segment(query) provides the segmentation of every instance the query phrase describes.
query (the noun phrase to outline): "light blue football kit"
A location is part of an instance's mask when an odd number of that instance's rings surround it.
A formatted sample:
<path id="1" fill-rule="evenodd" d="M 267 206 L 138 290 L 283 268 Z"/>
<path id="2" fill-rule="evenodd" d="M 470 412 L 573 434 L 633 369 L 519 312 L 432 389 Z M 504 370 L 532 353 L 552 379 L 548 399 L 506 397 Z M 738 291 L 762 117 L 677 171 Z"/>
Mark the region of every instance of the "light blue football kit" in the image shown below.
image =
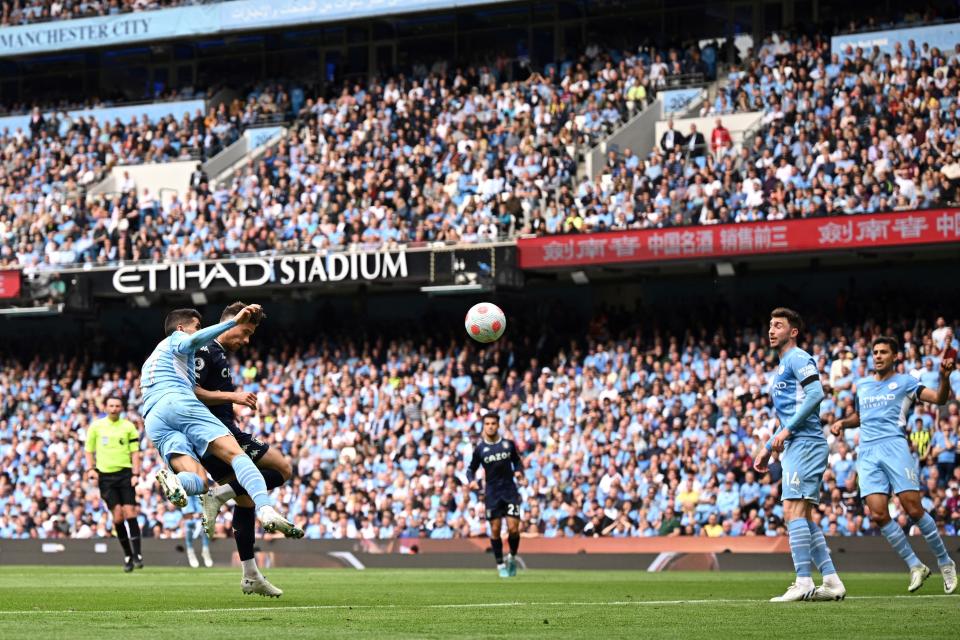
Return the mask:
<path id="1" fill-rule="evenodd" d="M 198 460 L 202 457 L 211 441 L 231 433 L 196 397 L 195 350 L 237 324 L 232 319 L 189 334 L 177 330 L 159 343 L 143 365 L 141 373 L 141 384 L 145 430 L 168 464 L 171 456 L 177 454 L 187 455 Z"/>
<path id="2" fill-rule="evenodd" d="M 919 462 L 912 456 L 907 439 L 907 419 L 925 386 L 917 379 L 907 374 L 895 374 L 884 380 L 866 379 L 858 384 L 855 400 L 860 422 L 860 444 L 857 463 L 860 491 L 862 498 L 874 494 L 898 494 L 908 491 L 919 491 Z M 948 567 L 953 564 L 933 518 L 925 512 L 916 523 L 941 568 Z M 881 528 L 881 533 L 910 568 L 922 566 L 898 522 L 892 519 Z"/>
<path id="3" fill-rule="evenodd" d="M 781 462 L 783 470 L 782 487 L 782 500 L 806 500 L 818 504 L 823 474 L 827 466 L 828 446 L 820 421 L 819 412 L 815 410 L 794 425 L 793 420 L 807 399 L 803 386 L 819 379 L 819 373 L 815 362 L 809 354 L 796 346 L 782 358 L 771 385 L 773 403 L 782 428 L 789 428 L 792 436 L 787 440 Z"/>
<path id="4" fill-rule="evenodd" d="M 907 419 L 923 388 L 917 379 L 907 374 L 895 374 L 885 380 L 879 381 L 871 377 L 859 382 L 856 395 L 856 410 L 860 419 L 860 445 L 857 457 L 857 467 L 861 496 L 877 493 L 888 494 L 919 490 L 919 467 L 910 450 L 906 435 Z"/>
<path id="5" fill-rule="evenodd" d="M 812 503 L 819 503 L 820 489 L 828 457 L 828 446 L 819 417 L 819 405 L 823 398 L 817 366 L 811 355 L 795 346 L 783 356 L 771 384 L 771 395 L 781 428 L 789 429 L 791 436 L 786 442 L 781 459 L 782 468 L 781 495 L 782 500 L 806 500 Z M 791 554 L 798 579 L 809 579 L 814 565 L 826 579 L 836 580 L 836 570 L 822 531 L 815 523 L 805 518 L 795 518 L 787 523 Z M 812 391 L 808 396 L 805 385 Z"/>
<path id="6" fill-rule="evenodd" d="M 236 321 L 232 319 L 189 334 L 178 330 L 159 343 L 143 365 L 141 373 L 141 384 L 145 430 L 168 465 L 174 455 L 187 455 L 199 461 L 212 441 L 225 436 L 233 437 L 229 429 L 198 400 L 195 394 L 196 379 L 195 354 L 197 349 L 237 325 Z M 258 509 L 272 504 L 262 475 L 248 455 L 240 453 L 229 462 L 238 481 L 246 490 Z M 195 473 L 181 470 L 177 475 L 187 495 L 197 495 L 205 489 L 203 479 Z"/>

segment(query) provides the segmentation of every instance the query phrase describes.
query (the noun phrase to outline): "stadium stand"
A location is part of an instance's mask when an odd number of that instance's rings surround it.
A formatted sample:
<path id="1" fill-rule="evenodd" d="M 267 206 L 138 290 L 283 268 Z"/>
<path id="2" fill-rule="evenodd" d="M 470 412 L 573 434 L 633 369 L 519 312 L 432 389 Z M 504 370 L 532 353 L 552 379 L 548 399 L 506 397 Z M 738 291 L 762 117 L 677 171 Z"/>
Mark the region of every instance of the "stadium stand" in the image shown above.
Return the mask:
<path id="1" fill-rule="evenodd" d="M 580 342 L 559 331 L 539 348 L 521 340 L 481 350 L 459 338 L 428 338 L 421 332 L 366 337 L 356 334 L 330 335 L 313 342 L 259 335 L 251 352 L 234 361 L 232 373 L 238 385 L 259 395 L 259 417 L 249 412 L 241 421 L 294 460 L 294 479 L 276 495 L 311 538 L 465 537 L 483 534 L 482 503 L 466 488 L 464 464 L 477 440 L 480 412 L 488 407 L 500 413 L 507 431 L 519 443 L 527 462 L 525 536 L 783 535 L 777 465 L 770 477 L 757 479 L 750 469 L 752 445 L 775 426 L 766 393 L 772 353 L 764 347 L 763 323 L 707 327 L 678 332 L 652 318 L 640 329 L 633 314 L 605 310 L 594 317 Z M 117 393 L 127 400 L 130 418 L 139 421 L 136 363 L 87 351 L 52 359 L 4 357 L 0 379 L 0 538 L 109 537 L 109 516 L 93 484 L 83 478 L 82 453 L 86 426 L 99 416 L 106 396 Z M 912 313 L 887 321 L 885 314 L 856 324 L 838 325 L 816 317 L 804 340 L 816 358 L 827 393 L 820 415 L 828 420 L 850 406 L 857 382 L 870 369 L 869 339 L 880 334 L 897 335 L 907 344 L 902 367 L 932 387 L 943 348 L 956 345 L 957 318 L 918 322 Z M 960 468 L 956 463 L 960 374 L 954 372 L 950 404 L 936 417 L 931 407 L 919 406 L 909 420 L 912 441 L 920 454 L 924 504 L 949 536 L 960 526 Z M 847 432 L 848 441 L 831 440 L 830 468 L 825 476 L 817 521 L 828 535 L 875 535 L 857 494 L 852 452 L 857 432 Z M 176 535 L 181 514 L 165 505 L 150 482 L 159 465 L 155 450 L 145 446 L 144 474 L 137 488 L 145 531 L 158 538 Z M 227 514 L 219 533 L 230 527 Z"/>
<path id="2" fill-rule="evenodd" d="M 610 186 L 582 184 L 576 195 L 599 200 L 598 205 L 571 212 L 560 227 L 559 216 L 545 222 L 546 231 L 596 230 L 667 225 L 709 224 L 925 208 L 957 201 L 955 130 L 958 51 L 945 52 L 921 45 L 912 50 L 880 55 L 878 48 L 843 61 L 831 52 L 828 39 L 767 41 L 744 68 L 731 71 L 726 85 L 703 111 L 703 115 L 717 116 L 715 128 L 692 145 L 682 131 L 672 148 L 657 148 L 648 159 L 621 156 L 608 163 L 607 171 L 614 179 Z M 722 130 L 722 115 L 745 110 L 763 111 L 762 127 L 737 151 Z"/>
<path id="3" fill-rule="evenodd" d="M 772 39 L 723 79 L 702 114 L 716 118 L 714 129 L 691 136 L 678 131 L 671 148 L 660 145 L 644 159 L 627 150 L 613 155 L 595 180 L 577 176 L 578 155 L 643 107 L 672 74 L 710 73 L 699 50 L 626 53 L 589 47 L 578 60 L 532 73 L 524 80 L 504 80 L 496 67 L 478 66 L 341 86 L 328 99 L 295 86 L 271 85 L 191 121 L 97 125 L 86 122 L 40 127 L 41 143 L 31 146 L 21 133 L 3 139 L 6 158 L 38 167 L 26 176 L 22 168 L 6 172 L 8 209 L 23 212 L 0 220 L 2 264 L 51 268 L 77 262 L 105 264 L 120 260 L 216 257 L 242 253 L 313 251 L 333 247 L 369 248 L 436 241 L 474 243 L 518 236 L 764 220 L 925 208 L 957 202 L 960 150 L 956 142 L 957 90 L 960 50 L 948 52 L 922 45 L 890 55 L 871 50 L 844 60 L 832 55 L 826 38 Z M 92 185 L 111 164 L 210 156 L 259 119 L 297 116 L 288 136 L 276 148 L 223 185 L 202 184 L 165 203 L 134 188 L 120 196 L 86 204 L 76 188 Z M 763 111 L 762 125 L 738 148 L 723 134 L 723 116 L 745 110 Z"/>
<path id="4" fill-rule="evenodd" d="M 34 23 L 159 10 L 181 6 L 223 2 L 228 0 L 114 0 L 110 3 L 103 0 L 86 0 L 79 2 L 68 0 L 3 0 L 0 4 L 0 27 Z M 842 25 L 840 32 L 858 32 L 934 23 L 943 19 L 931 7 L 915 8 L 888 13 L 892 10 L 888 7 L 880 15 L 860 18 Z"/>
<path id="5" fill-rule="evenodd" d="M 223 0 L 113 0 L 109 2 L 102 0 L 85 0 L 81 2 L 70 0 L 3 0 L 2 5 L 2 16 L 0 16 L 0 27 L 40 22 L 65 20 L 155 10 L 204 2 L 225 1 Z"/>
<path id="6" fill-rule="evenodd" d="M 310 250 L 348 245 L 374 247 L 387 244 L 445 240 L 472 243 L 515 235 L 548 194 L 567 196 L 575 169 L 575 149 L 605 135 L 646 102 L 672 76 L 697 68 L 698 52 L 686 58 L 676 51 L 621 58 L 619 53 L 590 48 L 581 61 L 530 75 L 525 81 L 500 81 L 497 67 L 460 68 L 451 74 L 346 85 L 331 98 L 305 98 L 303 88 L 268 84 L 200 119 L 104 125 L 101 132 L 96 122 L 46 121 L 38 108 L 30 130 L 71 151 L 83 146 L 83 159 L 56 153 L 45 183 L 56 190 L 72 170 L 57 164 L 82 164 L 79 186 L 91 186 L 110 165 L 211 157 L 250 125 L 298 115 L 294 130 L 273 155 L 242 173 L 216 194 L 201 186 L 172 201 L 159 203 L 132 186 L 119 197 L 52 211 L 58 233 L 29 241 L 35 216 L 50 215 L 50 203 L 21 206 L 25 213 L 5 222 L 0 258 L 5 264 L 32 267 L 88 262 L 103 264 L 125 259 L 217 257 L 239 253 Z M 672 60 L 672 68 L 648 73 L 644 62 L 660 57 Z M 255 210 L 263 213 L 248 227 L 245 215 Z M 627 101 L 632 86 L 650 86 Z M 400 155 L 416 159 L 404 167 L 397 166 Z M 24 131 L 13 135 L 23 145 L 30 145 Z M 215 226 L 220 233 L 187 233 Z M 18 154 L 8 146 L 10 158 Z"/>

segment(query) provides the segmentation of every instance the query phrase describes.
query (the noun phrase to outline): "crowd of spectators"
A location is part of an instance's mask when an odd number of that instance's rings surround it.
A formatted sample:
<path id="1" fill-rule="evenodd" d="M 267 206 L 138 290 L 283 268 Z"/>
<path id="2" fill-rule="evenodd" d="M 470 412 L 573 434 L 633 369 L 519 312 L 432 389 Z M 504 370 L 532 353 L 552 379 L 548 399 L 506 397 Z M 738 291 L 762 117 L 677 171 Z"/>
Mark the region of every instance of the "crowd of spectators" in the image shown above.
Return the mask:
<path id="1" fill-rule="evenodd" d="M 19 136 L 21 148 L 7 140 L 5 153 L 20 171 L 7 169 L 6 214 L 0 209 L 0 263 L 53 268 L 68 263 L 110 264 L 120 260 L 211 258 L 243 253 L 296 252 L 434 242 L 474 243 L 519 236 L 839 215 L 930 207 L 959 201 L 960 151 L 957 133 L 960 45 L 951 53 L 910 41 L 889 55 L 874 50 L 832 54 L 827 37 L 785 39 L 774 34 L 727 77 L 702 112 L 717 119 L 710 132 L 670 130 L 647 157 L 613 151 L 599 176 L 577 177 L 582 154 L 651 99 L 670 74 L 709 73 L 718 56 L 714 44 L 682 50 L 606 50 L 591 45 L 575 60 L 506 79 L 498 65 L 457 68 L 436 65 L 424 75 L 346 84 L 331 97 L 277 85 L 267 86 L 201 120 L 105 126 L 63 123 L 36 143 Z M 221 185 L 200 180 L 178 197 L 163 199 L 130 183 L 129 193 L 88 203 L 72 196 L 74 185 L 91 184 L 112 161 L 165 160 L 208 151 L 252 121 L 279 113 L 297 114 L 282 142 Z M 760 125 L 736 145 L 722 117 L 744 111 L 761 111 Z"/>
<path id="2" fill-rule="evenodd" d="M 237 140 L 247 127 L 278 122 L 295 103 L 282 88 L 271 85 L 250 90 L 245 99 L 236 99 L 204 112 L 152 119 L 144 115 L 102 122 L 92 115 L 70 115 L 65 112 L 46 113 L 33 107 L 27 128 L 0 132 L 0 266 L 62 265 L 90 261 L 92 257 L 108 262 L 141 257 L 132 253 L 133 244 L 144 250 L 148 245 L 127 241 L 142 228 L 157 233 L 176 232 L 176 209 L 159 210 L 159 194 L 137 189 L 127 172 L 117 184 L 117 191 L 97 199 L 85 198 L 86 190 L 103 180 L 115 166 L 188 160 L 206 161 Z"/>
<path id="3" fill-rule="evenodd" d="M 488 409 L 500 415 L 505 436 L 517 441 L 525 465 L 523 531 L 525 536 L 771 536 L 784 534 L 779 465 L 762 477 L 751 471 L 753 448 L 776 427 L 767 391 L 777 358 L 766 345 L 764 321 L 728 329 L 712 325 L 677 333 L 650 320 L 641 328 L 631 313 L 599 312 L 587 327 L 530 340 L 520 326 L 494 346 L 479 348 L 468 340 L 424 334 L 331 334 L 319 339 L 257 335 L 249 351 L 238 355 L 230 370 L 239 389 L 257 394 L 259 410 L 242 412 L 238 422 L 293 460 L 293 481 L 275 492 L 280 508 L 304 527 L 308 538 L 446 538 L 484 535 L 482 494 L 470 491 L 464 469 L 479 438 L 479 419 Z M 88 350 L 82 356 L 2 360 L 0 379 L 0 538 L 109 537 L 109 514 L 82 464 L 87 425 L 101 415 L 106 397 L 118 394 L 139 426 L 138 362 L 110 361 Z M 813 324 L 800 341 L 817 360 L 826 394 L 819 413 L 828 422 L 850 410 L 856 385 L 871 369 L 870 339 L 881 334 L 895 335 L 906 345 L 901 369 L 936 387 L 940 353 L 956 341 L 957 318 L 932 322 L 902 319 L 845 325 Z M 960 526 L 960 469 L 957 465 L 960 373 L 953 373 L 950 403 L 940 408 L 919 404 L 909 417 L 909 440 L 921 463 L 923 502 L 945 534 L 956 535 Z M 857 431 L 847 431 L 843 440 L 828 436 L 831 451 L 815 521 L 831 536 L 876 535 L 857 492 L 855 467 Z M 143 471 L 136 484 L 143 528 L 150 537 L 176 537 L 182 515 L 165 503 L 152 482 L 161 461 L 145 441 Z M 226 510 L 219 524 L 220 536 L 229 534 L 230 516 Z M 909 524 L 895 503 L 892 508 L 904 528 Z"/>
<path id="4" fill-rule="evenodd" d="M 81 118 L 49 122 L 35 109 L 30 132 L 41 134 L 39 145 L 24 131 L 10 135 L 21 146 L 6 144 L 9 159 L 26 164 L 24 153 L 42 155 L 47 143 L 57 151 L 53 158 L 43 156 L 32 180 L 12 181 L 7 215 L 0 214 L 0 263 L 52 267 L 73 263 L 113 263 L 120 260 L 198 258 L 267 251 L 307 251 L 333 247 L 436 241 L 477 242 L 513 235 L 527 228 L 526 222 L 548 194 L 570 195 L 579 153 L 644 107 L 660 87 L 691 72 L 710 74 L 711 47 L 663 51 L 644 48 L 638 52 L 605 51 L 593 45 L 577 60 L 536 71 L 522 65 L 517 73 L 497 64 L 450 70 L 441 64 L 423 76 L 345 85 L 329 99 L 292 85 L 266 84 L 201 119 L 104 125 Z M 237 174 L 231 183 L 214 188 L 207 179 L 192 183 L 188 192 L 162 202 L 157 195 L 126 182 L 121 193 L 87 202 L 75 187 L 91 185 L 116 163 L 158 161 L 210 155 L 248 126 L 285 118 L 297 116 L 288 139 Z"/>
<path id="5" fill-rule="evenodd" d="M 76 19 L 154 10 L 192 4 L 200 4 L 209 0 L 1 0 L 0 5 L 0 27 L 21 25 L 39 22 Z"/>
<path id="6" fill-rule="evenodd" d="M 713 100 L 704 104 L 701 115 L 715 118 L 715 126 L 708 132 L 670 130 L 648 158 L 611 154 L 603 175 L 579 184 L 574 198 L 585 198 L 590 206 L 558 212 L 534 223 L 549 232 L 589 231 L 671 225 L 710 224 L 866 213 L 932 207 L 960 201 L 957 192 L 960 176 L 960 147 L 957 143 L 957 83 L 960 76 L 960 44 L 951 52 L 912 42 L 898 44 L 894 54 L 881 54 L 878 48 L 831 54 L 829 38 L 801 38 L 793 41 L 772 36 L 765 41 L 743 67 L 733 69 Z M 738 149 L 723 122 L 723 116 L 749 110 L 763 113 L 757 131 L 749 131 Z"/>
<path id="7" fill-rule="evenodd" d="M 41 22 L 76 19 L 155 10 L 188 5 L 222 2 L 226 0 L 0 0 L 0 27 L 20 25 Z M 914 8 L 901 9 L 893 13 L 879 11 L 880 15 L 858 18 L 838 27 L 838 31 L 843 33 L 894 28 L 942 21 L 942 17 L 930 6 Z"/>

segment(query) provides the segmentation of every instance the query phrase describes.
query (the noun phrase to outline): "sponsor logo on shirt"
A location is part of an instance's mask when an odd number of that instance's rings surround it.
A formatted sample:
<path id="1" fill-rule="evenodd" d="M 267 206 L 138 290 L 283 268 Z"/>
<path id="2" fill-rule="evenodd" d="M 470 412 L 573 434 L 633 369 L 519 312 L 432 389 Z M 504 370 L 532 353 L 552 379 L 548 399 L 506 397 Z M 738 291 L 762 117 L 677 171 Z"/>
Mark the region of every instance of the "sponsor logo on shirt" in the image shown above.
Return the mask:
<path id="1" fill-rule="evenodd" d="M 486 456 L 484 456 L 483 460 L 484 464 L 489 464 L 495 462 L 503 461 L 509 459 L 510 455 L 508 451 L 504 451 L 502 452 L 496 453 Z"/>
<path id="2" fill-rule="evenodd" d="M 864 408 L 871 408 L 884 407 L 889 402 L 896 401 L 896 395 L 891 393 L 892 394 L 881 394 L 870 396 L 863 396 L 860 401 L 861 407 Z"/>

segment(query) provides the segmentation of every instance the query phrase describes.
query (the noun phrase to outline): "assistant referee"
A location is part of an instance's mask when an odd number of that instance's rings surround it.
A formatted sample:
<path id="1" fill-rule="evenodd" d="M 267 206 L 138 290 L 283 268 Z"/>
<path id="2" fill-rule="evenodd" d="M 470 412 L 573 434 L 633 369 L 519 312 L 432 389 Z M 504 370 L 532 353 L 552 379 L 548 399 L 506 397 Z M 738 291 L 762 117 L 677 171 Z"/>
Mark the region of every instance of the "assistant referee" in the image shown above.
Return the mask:
<path id="1" fill-rule="evenodd" d="M 106 403 L 107 416 L 93 422 L 88 430 L 85 448 L 86 463 L 93 478 L 98 480 L 100 494 L 112 513 L 116 534 L 124 552 L 124 572 L 131 572 L 135 568 L 144 568 L 141 552 L 141 533 L 137 517 L 139 512 L 134 491 L 134 478 L 141 474 L 141 458 L 138 432 L 133 422 L 121 417 L 123 402 L 118 396 L 110 396 Z"/>

